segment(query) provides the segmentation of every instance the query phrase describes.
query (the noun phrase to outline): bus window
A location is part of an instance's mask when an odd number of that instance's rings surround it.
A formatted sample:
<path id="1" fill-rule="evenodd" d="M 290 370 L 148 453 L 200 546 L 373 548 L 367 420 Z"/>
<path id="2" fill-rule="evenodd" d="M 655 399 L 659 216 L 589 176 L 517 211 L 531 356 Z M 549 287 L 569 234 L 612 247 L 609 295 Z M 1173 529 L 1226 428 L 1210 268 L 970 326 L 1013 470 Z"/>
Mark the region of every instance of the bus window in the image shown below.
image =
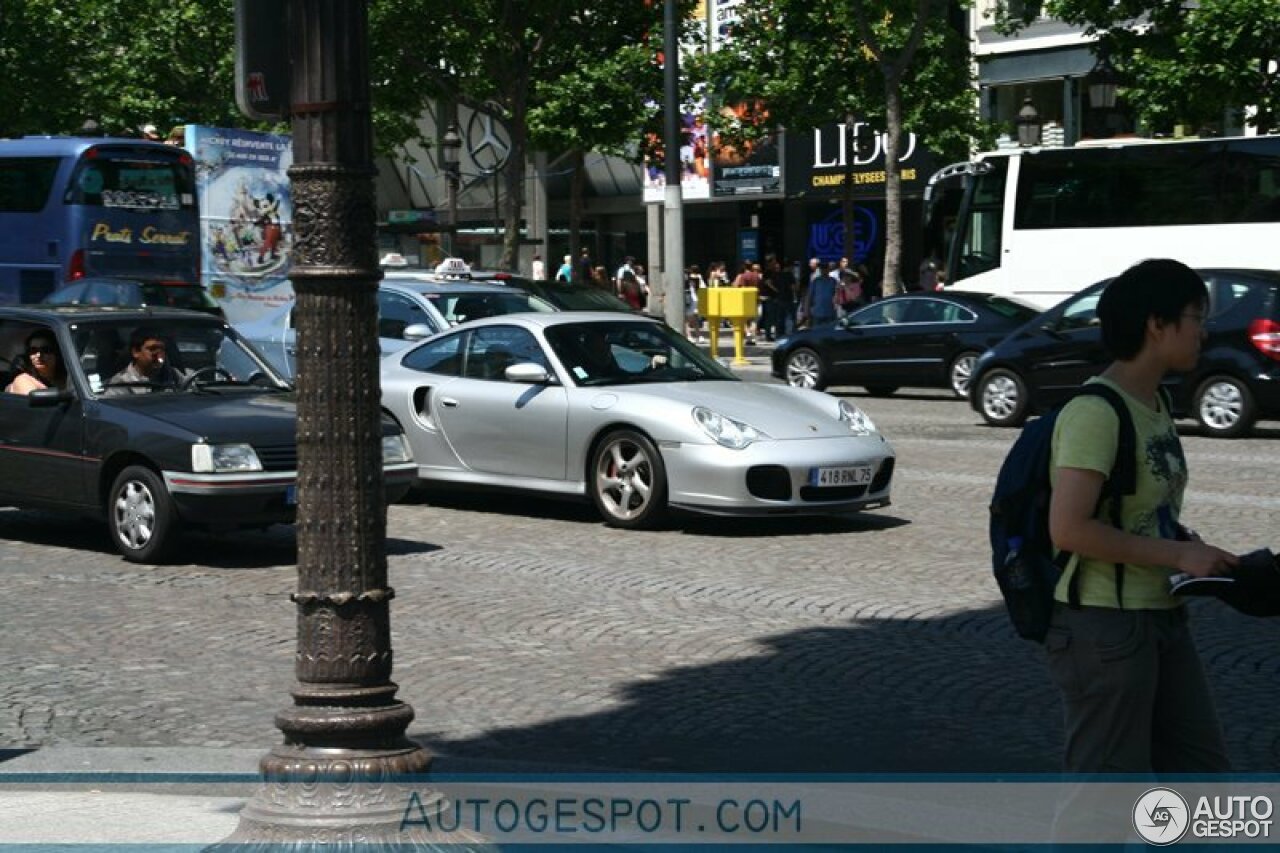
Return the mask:
<path id="1" fill-rule="evenodd" d="M 1001 258 L 1004 200 L 1007 166 L 1006 158 L 993 158 L 989 163 L 991 168 L 975 176 L 966 197 L 965 212 L 959 226 L 957 246 L 953 247 L 955 254 L 947 281 L 953 282 L 1000 267 Z"/>
<path id="2" fill-rule="evenodd" d="M 176 210 L 195 207 L 195 191 L 189 171 L 174 162 L 97 158 L 83 160 L 73 175 L 66 198 L 70 204 L 139 210 Z"/>
<path id="3" fill-rule="evenodd" d="M 0 212 L 36 213 L 42 210 L 48 201 L 60 160 L 55 157 L 13 158 L 0 159 Z"/>

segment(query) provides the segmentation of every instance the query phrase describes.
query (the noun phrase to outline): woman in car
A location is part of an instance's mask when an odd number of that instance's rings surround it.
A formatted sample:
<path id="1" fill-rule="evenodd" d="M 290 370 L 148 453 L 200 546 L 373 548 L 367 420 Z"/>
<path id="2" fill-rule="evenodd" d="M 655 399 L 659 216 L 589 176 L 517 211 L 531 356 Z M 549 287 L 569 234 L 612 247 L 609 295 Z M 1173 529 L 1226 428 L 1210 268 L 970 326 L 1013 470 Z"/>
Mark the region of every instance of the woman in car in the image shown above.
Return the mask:
<path id="1" fill-rule="evenodd" d="M 52 332 L 46 329 L 38 329 L 29 335 L 26 341 L 23 372 L 19 373 L 7 387 L 6 392 L 14 394 L 25 395 L 34 390 L 49 388 L 65 389 L 67 378 L 66 370 Z"/>

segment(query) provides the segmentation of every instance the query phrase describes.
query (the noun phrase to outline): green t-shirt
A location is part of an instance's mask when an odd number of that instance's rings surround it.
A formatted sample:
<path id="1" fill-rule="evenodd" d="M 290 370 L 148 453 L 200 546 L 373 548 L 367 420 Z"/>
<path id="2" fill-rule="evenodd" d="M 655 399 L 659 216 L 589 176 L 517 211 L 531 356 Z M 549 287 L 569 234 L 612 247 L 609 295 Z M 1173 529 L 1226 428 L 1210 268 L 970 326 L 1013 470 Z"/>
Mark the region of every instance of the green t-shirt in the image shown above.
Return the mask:
<path id="1" fill-rule="evenodd" d="M 1120 393 L 1130 409 L 1136 433 L 1137 461 L 1136 493 L 1123 497 L 1121 519 L 1126 532 L 1157 538 L 1175 539 L 1188 474 L 1185 458 L 1172 418 L 1161 401 L 1159 410 L 1153 410 L 1109 381 L 1098 376 L 1089 382 L 1103 382 Z M 1070 401 L 1058 416 L 1052 440 L 1051 481 L 1056 485 L 1058 467 L 1093 470 L 1108 475 L 1112 469 L 1118 442 L 1119 421 L 1107 400 L 1087 395 Z M 1170 594 L 1168 580 L 1174 569 L 1167 567 L 1126 564 L 1122 601 L 1125 609 L 1170 609 L 1184 603 Z M 1087 558 L 1073 558 L 1054 592 L 1057 601 L 1068 602 L 1068 584 L 1073 571 L 1081 572 L 1079 591 L 1082 605 L 1117 608 L 1114 563 Z M 1110 524 L 1110 504 L 1104 499 L 1096 517 Z"/>

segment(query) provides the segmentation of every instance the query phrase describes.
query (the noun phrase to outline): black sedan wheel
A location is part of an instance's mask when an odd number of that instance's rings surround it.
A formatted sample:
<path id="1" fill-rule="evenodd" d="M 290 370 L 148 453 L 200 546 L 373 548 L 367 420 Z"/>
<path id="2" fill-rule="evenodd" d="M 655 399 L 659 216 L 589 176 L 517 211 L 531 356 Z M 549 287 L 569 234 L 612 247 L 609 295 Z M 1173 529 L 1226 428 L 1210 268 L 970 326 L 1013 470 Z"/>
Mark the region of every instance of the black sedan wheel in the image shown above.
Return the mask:
<path id="1" fill-rule="evenodd" d="M 962 399 L 967 399 L 969 395 L 969 390 L 974 368 L 979 355 L 977 352 L 967 351 L 960 354 L 952 361 L 949 372 L 949 378 L 950 386 L 956 396 Z"/>
<path id="2" fill-rule="evenodd" d="M 1207 378 L 1197 389 L 1194 399 L 1194 414 L 1204 434 L 1215 437 L 1232 438 L 1247 434 L 1252 427 L 1256 417 L 1255 403 L 1248 387 L 1238 378 L 1223 375 Z"/>
<path id="3" fill-rule="evenodd" d="M 157 562 L 167 554 L 176 538 L 176 515 L 171 498 L 161 477 L 149 467 L 129 466 L 118 475 L 110 491 L 106 508 L 109 528 L 114 545 L 126 560 L 143 563 Z"/>
<path id="4" fill-rule="evenodd" d="M 665 516 L 667 508 L 667 484 L 664 464 L 658 450 L 646 436 L 633 430 L 619 430 L 609 434 L 598 446 L 593 457 L 589 490 L 596 507 L 609 525 L 622 528 L 637 529 L 655 526 Z"/>
<path id="5" fill-rule="evenodd" d="M 1019 426 L 1026 418 L 1029 400 L 1025 383 L 1019 375 L 1012 371 L 1001 367 L 990 371 L 983 376 L 978 390 L 980 407 L 980 412 L 987 423 L 994 426 L 1007 427 Z"/>
<path id="6" fill-rule="evenodd" d="M 820 356 L 814 350 L 806 348 L 799 348 L 787 357 L 785 374 L 788 384 L 794 387 L 811 389 L 821 391 L 827 387 L 827 383 L 825 373 Z"/>

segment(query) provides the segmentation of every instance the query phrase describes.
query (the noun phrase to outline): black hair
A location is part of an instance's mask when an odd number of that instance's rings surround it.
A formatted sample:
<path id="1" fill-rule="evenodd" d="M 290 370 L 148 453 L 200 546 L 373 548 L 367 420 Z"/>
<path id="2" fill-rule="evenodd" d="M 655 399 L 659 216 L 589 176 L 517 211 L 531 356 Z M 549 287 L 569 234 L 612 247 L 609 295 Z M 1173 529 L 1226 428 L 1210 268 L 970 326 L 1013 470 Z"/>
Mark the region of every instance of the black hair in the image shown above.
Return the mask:
<path id="1" fill-rule="evenodd" d="M 1113 358 L 1123 361 L 1134 359 L 1143 347 L 1148 319 L 1154 318 L 1161 323 L 1178 323 L 1187 306 L 1208 307 L 1208 291 L 1203 279 L 1194 271 L 1181 262 L 1170 259 L 1148 259 L 1135 264 L 1107 285 L 1097 305 L 1097 315 L 1101 323 L 1103 344 Z"/>
<path id="2" fill-rule="evenodd" d="M 35 367 L 30 358 L 30 350 L 33 342 L 39 339 L 48 340 L 53 346 L 54 352 L 58 357 L 54 363 L 54 374 L 61 382 L 67 375 L 67 368 L 64 360 L 61 356 L 61 352 L 55 332 L 50 328 L 41 327 L 32 331 L 26 338 L 23 352 L 20 358 L 20 367 L 25 372 L 35 375 Z"/>
<path id="3" fill-rule="evenodd" d="M 25 341 L 25 350 L 29 350 L 33 342 L 37 339 L 48 339 L 57 349 L 57 343 L 56 336 L 52 329 L 44 328 L 37 328 L 28 335 Z"/>
<path id="4" fill-rule="evenodd" d="M 130 337 L 130 351 L 137 350 L 143 347 L 147 340 L 159 340 L 163 342 L 164 338 L 157 328 L 143 325 L 134 329 Z"/>

